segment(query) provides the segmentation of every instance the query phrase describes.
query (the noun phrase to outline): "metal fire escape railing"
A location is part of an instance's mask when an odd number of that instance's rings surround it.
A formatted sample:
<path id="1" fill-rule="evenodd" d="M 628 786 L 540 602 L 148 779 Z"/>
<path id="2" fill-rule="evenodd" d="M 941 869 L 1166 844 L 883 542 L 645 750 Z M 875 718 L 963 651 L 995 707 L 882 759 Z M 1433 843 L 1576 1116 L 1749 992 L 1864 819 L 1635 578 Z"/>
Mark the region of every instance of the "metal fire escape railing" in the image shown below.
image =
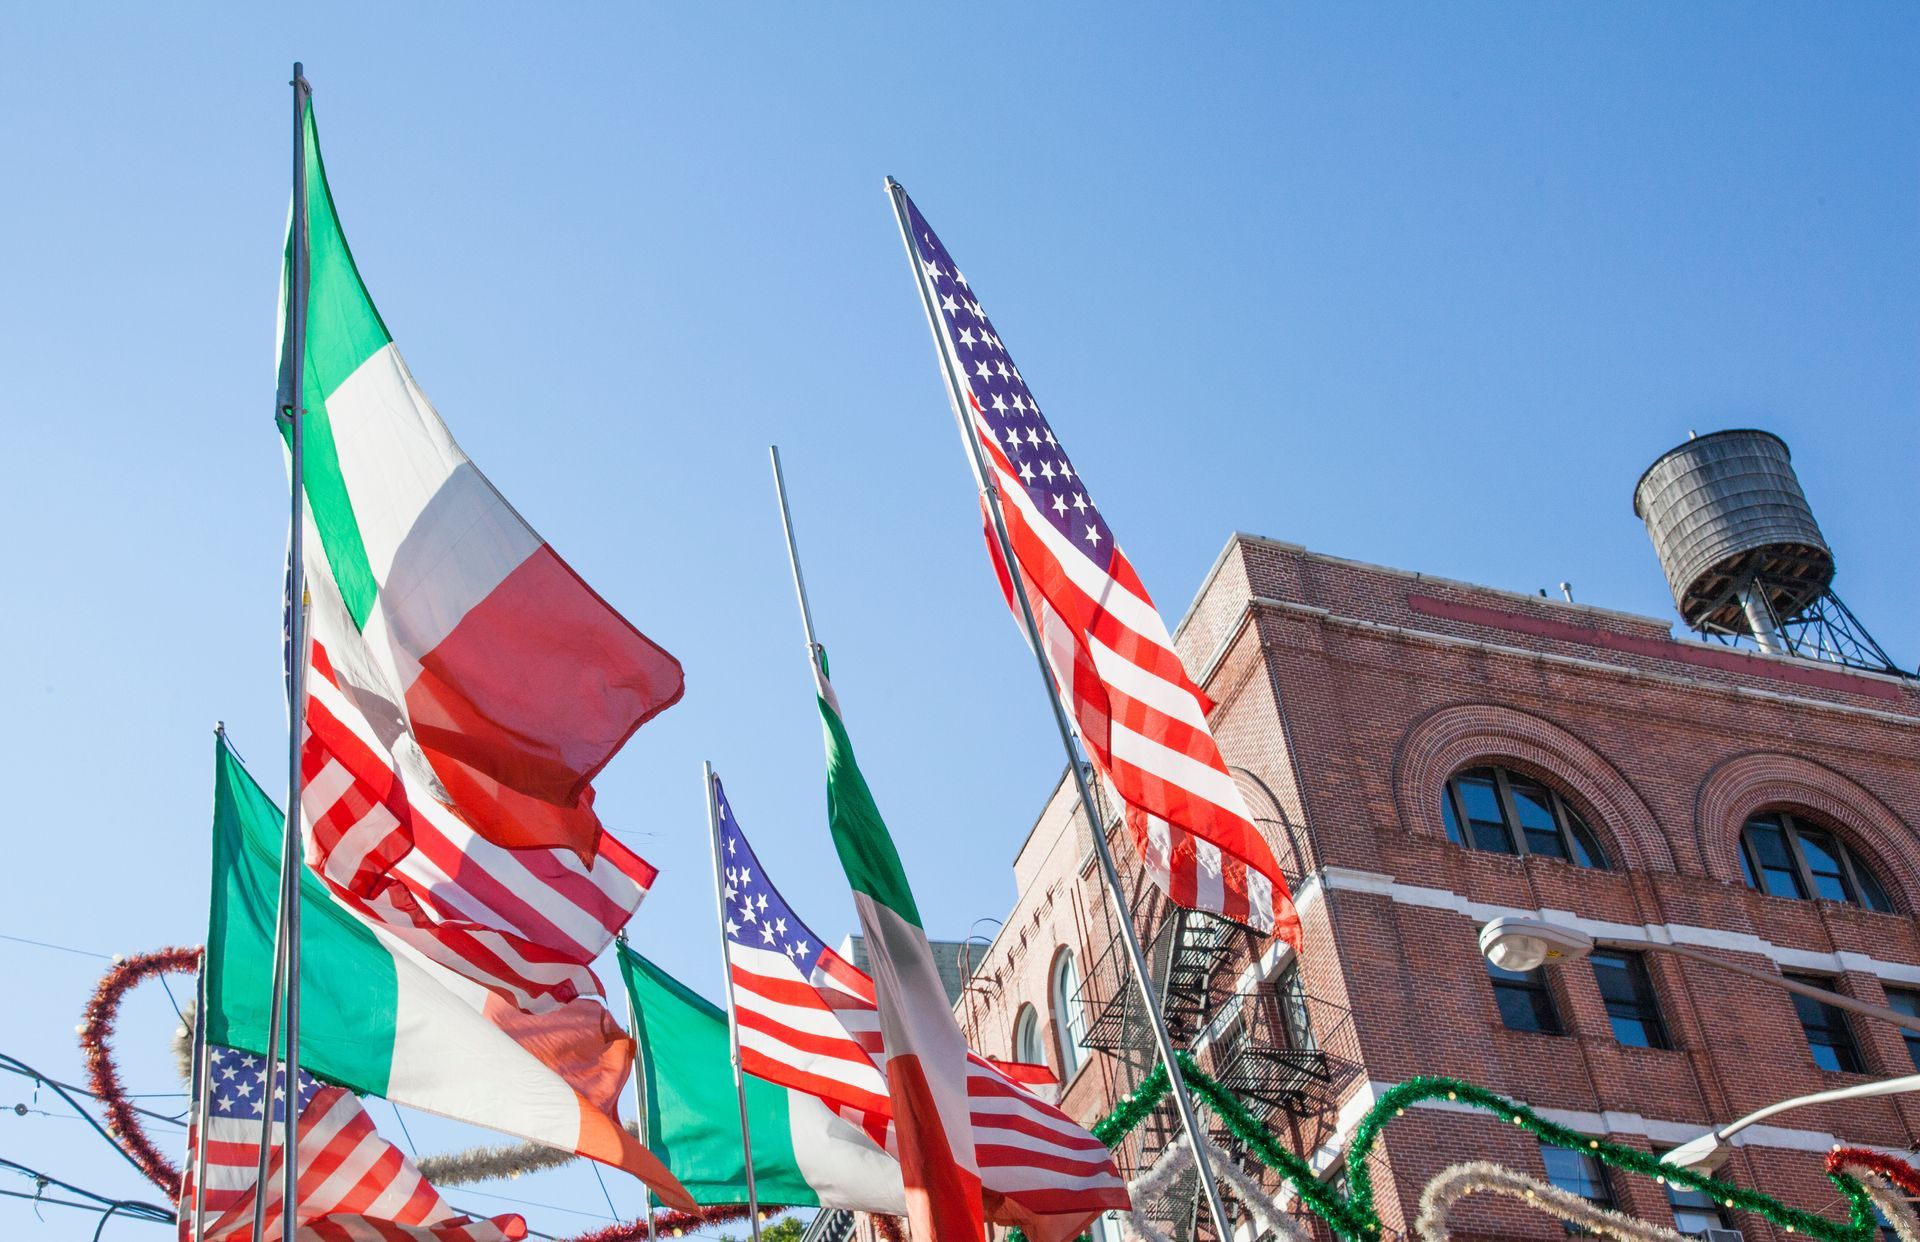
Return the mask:
<path id="1" fill-rule="evenodd" d="M 1136 885 L 1131 904 L 1134 921 L 1148 947 L 1148 962 L 1174 1043 L 1194 1054 L 1200 1067 L 1237 1094 L 1294 1151 L 1309 1153 L 1330 1135 L 1340 1096 L 1359 1071 L 1359 1049 L 1350 1014 L 1341 1007 L 1266 979 L 1241 988 L 1238 976 L 1266 944 L 1264 940 L 1218 918 L 1174 906 L 1149 885 Z M 1110 917 L 1094 916 L 1095 944 L 1104 925 L 1107 944 L 1086 973 L 1078 997 L 1089 1022 L 1083 1043 L 1114 1058 L 1117 1094 L 1131 1091 L 1157 1064 L 1151 1033 Z M 1175 1242 L 1217 1242 L 1191 1169 L 1143 1209 Z M 1116 1151 L 1124 1174 L 1131 1178 L 1153 1166 L 1181 1131 L 1172 1107 L 1164 1103 Z M 1214 1124 L 1210 1141 L 1237 1157 L 1245 1155 L 1224 1125 Z"/>

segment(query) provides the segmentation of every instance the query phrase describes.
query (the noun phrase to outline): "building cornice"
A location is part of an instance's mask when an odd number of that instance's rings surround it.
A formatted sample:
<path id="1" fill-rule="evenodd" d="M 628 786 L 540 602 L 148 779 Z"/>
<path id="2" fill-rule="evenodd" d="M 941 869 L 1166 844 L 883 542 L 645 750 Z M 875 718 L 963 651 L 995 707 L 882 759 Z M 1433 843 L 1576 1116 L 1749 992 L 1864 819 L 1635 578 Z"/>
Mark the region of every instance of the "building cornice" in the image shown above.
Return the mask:
<path id="1" fill-rule="evenodd" d="M 1632 680 L 1639 680 L 1742 700 L 1759 700 L 1790 706 L 1878 720 L 1910 727 L 1920 726 L 1920 715 L 1901 713 L 1748 686 L 1685 676 L 1596 659 L 1564 655 L 1515 645 L 1437 633 L 1433 631 L 1342 615 L 1325 608 L 1266 597 L 1251 597 L 1244 611 L 1260 608 L 1359 631 L 1386 635 L 1404 641 L 1506 656 Z"/>

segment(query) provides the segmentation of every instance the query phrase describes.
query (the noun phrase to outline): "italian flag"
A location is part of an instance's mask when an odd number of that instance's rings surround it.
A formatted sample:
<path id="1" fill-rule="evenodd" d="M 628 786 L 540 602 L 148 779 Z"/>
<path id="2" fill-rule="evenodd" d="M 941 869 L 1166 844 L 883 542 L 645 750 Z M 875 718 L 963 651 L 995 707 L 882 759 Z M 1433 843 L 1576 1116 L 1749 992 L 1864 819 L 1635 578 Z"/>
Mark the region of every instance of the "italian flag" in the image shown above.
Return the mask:
<path id="1" fill-rule="evenodd" d="M 968 1049 L 958 1028 L 895 846 L 856 761 L 821 654 L 816 655 L 815 671 L 826 742 L 829 821 L 834 843 L 851 886 L 868 949 L 883 1038 L 883 1069 L 887 1077 L 911 1231 L 918 1242 L 984 1242 L 984 1212 L 968 1095 Z"/>
<path id="2" fill-rule="evenodd" d="M 745 1170 L 731 1066 L 731 1047 L 725 1012 L 622 944 L 618 957 L 633 1009 L 636 1064 L 643 1085 L 645 1141 L 700 1204 L 746 1202 Z M 899 1165 L 861 1128 L 840 1117 L 816 1096 L 752 1077 L 744 1079 L 757 1196 L 762 1204 L 824 1207 L 898 1215 L 906 1211 Z"/>
<path id="3" fill-rule="evenodd" d="M 681 697 L 680 664 L 612 609 L 529 527 L 464 454 L 416 384 L 361 280 L 334 208 L 310 104 L 304 113 L 306 194 L 294 207 L 308 223 L 305 356 L 288 358 L 285 327 L 294 271 L 291 229 L 283 274 L 280 421 L 288 435 L 294 365 L 303 375 L 303 468 L 308 537 L 306 572 L 339 606 L 315 610 L 312 635 L 338 667 L 359 677 L 347 691 L 387 739 L 400 768 L 416 768 L 438 800 L 456 807 L 477 833 L 506 848 L 562 847 L 591 862 L 601 833 L 589 782 L 638 727 Z M 530 439 L 543 436 L 556 412 L 538 409 L 523 412 Z"/>
<path id="4" fill-rule="evenodd" d="M 300 1067 L 327 1082 L 578 1154 L 627 1170 L 651 1186 L 664 1202 L 688 1211 L 695 1203 L 661 1161 L 618 1123 L 617 1099 L 624 1075 L 609 1081 L 579 1071 L 560 1051 L 572 1040 L 540 1038 L 529 1030 L 513 1033 L 499 1024 L 498 1002 L 487 989 L 425 959 L 344 908 L 315 876 L 301 871 Z M 210 1043 L 265 1054 L 284 816 L 222 741 L 216 748 L 211 898 L 206 960 L 206 1038 Z"/>

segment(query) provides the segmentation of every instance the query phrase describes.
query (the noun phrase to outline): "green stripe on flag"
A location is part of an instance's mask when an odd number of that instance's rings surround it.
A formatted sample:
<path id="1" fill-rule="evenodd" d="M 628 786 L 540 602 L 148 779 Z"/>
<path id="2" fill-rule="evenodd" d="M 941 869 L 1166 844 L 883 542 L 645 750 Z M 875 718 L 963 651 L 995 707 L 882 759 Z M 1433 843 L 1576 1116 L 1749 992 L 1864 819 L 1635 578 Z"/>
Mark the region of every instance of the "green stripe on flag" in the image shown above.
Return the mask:
<path id="1" fill-rule="evenodd" d="M 222 741 L 217 740 L 210 911 L 207 944 L 207 1039 L 217 1044 L 265 1054 L 279 885 L 278 867 L 285 817 Z M 372 932 L 330 898 L 317 878 L 301 867 L 302 909 L 300 1008 L 301 1067 L 320 1078 L 384 1097 L 391 1075 L 398 990 L 393 958 Z"/>
<path id="2" fill-rule="evenodd" d="M 871 897 L 917 928 L 923 925 L 896 849 L 867 784 L 855 760 L 850 740 L 835 708 L 824 696 L 818 699 L 826 738 L 829 824 L 840 860 L 853 890 Z"/>
<path id="3" fill-rule="evenodd" d="M 360 277 L 338 217 L 327 180 L 311 104 L 305 116 L 309 275 L 303 399 L 307 412 L 302 443 L 307 498 L 339 590 L 357 626 L 364 626 L 378 592 L 339 462 L 325 400 L 363 363 L 392 340 Z M 287 282 L 291 288 L 291 240 L 289 236 Z M 282 437 L 290 437 L 290 426 L 281 418 Z"/>
<path id="4" fill-rule="evenodd" d="M 635 1016 L 636 1072 L 641 1075 L 647 1103 L 645 1142 L 701 1204 L 740 1203 L 746 1200 L 745 1169 L 738 1122 L 739 1107 L 732 1080 L 731 1044 L 724 1012 L 623 944 L 617 954 Z M 757 1195 L 762 1204 L 795 1206 L 820 1204 L 819 1195 L 803 1176 L 794 1147 L 787 1088 L 750 1077 L 745 1080 Z"/>

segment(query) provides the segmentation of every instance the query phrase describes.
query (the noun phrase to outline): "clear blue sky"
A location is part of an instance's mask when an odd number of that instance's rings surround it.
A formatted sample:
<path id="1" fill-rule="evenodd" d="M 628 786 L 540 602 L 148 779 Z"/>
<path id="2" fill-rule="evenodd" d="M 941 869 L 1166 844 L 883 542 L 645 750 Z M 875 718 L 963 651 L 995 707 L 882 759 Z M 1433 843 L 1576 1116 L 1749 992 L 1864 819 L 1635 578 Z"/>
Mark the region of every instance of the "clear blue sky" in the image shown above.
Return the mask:
<path id="1" fill-rule="evenodd" d="M 232 6 L 33 7 L 8 14 L 0 105 L 0 495 L 13 586 L 0 613 L 0 752 L 10 809 L 0 932 L 106 953 L 202 939 L 212 722 L 272 781 L 284 742 L 277 650 L 286 481 L 272 424 L 274 291 L 288 194 L 288 63 L 306 61 L 339 206 L 365 275 L 416 375 L 473 458 L 584 576 L 686 664 L 686 700 L 640 733 L 598 782 L 604 818 L 665 872 L 631 929 L 641 947 L 710 993 L 718 978 L 697 764 L 712 758 L 762 856 L 819 932 L 838 937 L 852 917 L 822 826 L 820 745 L 764 456 L 783 444 L 819 621 L 855 735 L 935 934 L 959 936 L 1012 901 L 1011 858 L 1061 765 L 1047 710 L 984 564 L 971 489 L 880 180 L 899 176 L 957 255 L 1170 621 L 1235 528 L 1349 556 L 1526 591 L 1570 579 L 1580 600 L 1666 616 L 1672 608 L 1629 495 L 1640 469 L 1692 429 L 1755 424 L 1783 433 L 1842 568 L 1837 586 L 1900 660 L 1920 661 L 1910 526 L 1920 375 L 1920 11 L 1905 5 L 1506 5 L 1446 6 L 692 6 Z M 71 1031 L 98 964 L 1 940 L 0 1048 L 66 1077 L 81 1073 Z M 77 1123 L 0 1111 L 0 1151 L 85 1185 L 152 1195 Z M 175 1090 L 159 1045 L 172 1019 L 159 995 L 139 997 L 122 1038 L 137 1089 Z M 605 1215 L 592 1176 L 576 1169 L 487 1190 Z M 92 1218 L 0 1200 L 7 1237 L 89 1237 Z M 569 1233 L 592 1216 L 528 1208 L 536 1229 Z M 423 1149 L 465 1141 L 451 1126 L 409 1118 Z M 634 1182 L 608 1178 L 622 1211 L 638 1205 Z M 31 1084 L 2 1080 L 0 1106 L 29 1098 Z M 156 1227 L 115 1221 L 106 1236 L 159 1236 Z"/>

